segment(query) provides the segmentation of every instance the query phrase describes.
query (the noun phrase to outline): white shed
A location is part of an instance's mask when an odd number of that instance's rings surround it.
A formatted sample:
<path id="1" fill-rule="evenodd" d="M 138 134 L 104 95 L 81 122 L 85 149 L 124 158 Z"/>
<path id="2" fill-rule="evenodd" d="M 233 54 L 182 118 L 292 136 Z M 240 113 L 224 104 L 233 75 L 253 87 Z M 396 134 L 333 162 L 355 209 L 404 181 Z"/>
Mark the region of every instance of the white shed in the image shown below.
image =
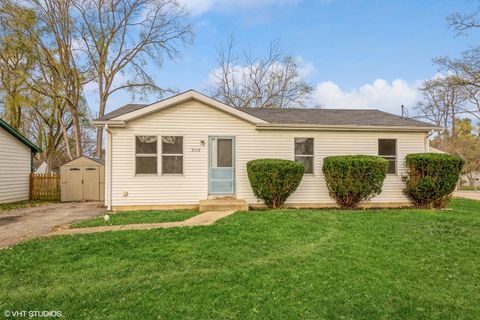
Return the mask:
<path id="1" fill-rule="evenodd" d="M 34 144 L 12 127 L 0 118 L 0 203 L 5 203 L 25 200 L 29 200 L 29 177 L 32 170 L 32 155 L 42 150 Z"/>
<path id="2" fill-rule="evenodd" d="M 105 184 L 104 183 L 104 164 L 102 160 L 90 158 L 85 156 L 81 156 L 73 160 L 62 165 L 60 170 L 61 176 L 61 202 L 76 201 L 104 201 Z"/>

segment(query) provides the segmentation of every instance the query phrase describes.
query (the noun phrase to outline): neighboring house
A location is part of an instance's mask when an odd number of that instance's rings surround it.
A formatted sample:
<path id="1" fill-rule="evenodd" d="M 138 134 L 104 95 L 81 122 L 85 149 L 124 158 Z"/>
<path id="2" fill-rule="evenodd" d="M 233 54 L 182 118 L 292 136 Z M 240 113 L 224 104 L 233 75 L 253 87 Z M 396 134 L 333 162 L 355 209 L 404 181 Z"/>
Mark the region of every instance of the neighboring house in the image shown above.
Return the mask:
<path id="1" fill-rule="evenodd" d="M 0 203 L 12 202 L 29 199 L 29 176 L 32 171 L 32 159 L 34 154 L 42 150 L 26 138 L 0 118 Z"/>
<path id="2" fill-rule="evenodd" d="M 476 171 L 472 172 L 468 173 L 470 174 L 462 174 L 460 177 L 460 186 L 474 187 L 478 189 L 480 189 L 480 172 Z"/>
<path id="3" fill-rule="evenodd" d="M 379 155 L 389 160 L 389 173 L 385 181 L 382 193 L 370 201 L 376 206 L 399 206 L 409 204 L 409 200 L 401 190 L 405 187 L 401 177 L 405 171 L 404 158 L 408 153 L 429 152 L 428 134 L 433 130 L 440 129 L 433 125 L 376 110 L 338 109 L 264 109 L 234 108 L 194 91 L 189 91 L 149 105 L 130 104 L 113 111 L 93 122 L 97 126 L 103 126 L 106 130 L 106 184 L 105 199 L 108 209 L 146 208 L 197 207 L 200 200 L 222 197 L 232 197 L 245 200 L 251 205 L 259 204 L 251 190 L 246 171 L 247 161 L 260 158 L 277 158 L 295 160 L 304 164 L 306 168 L 304 177 L 298 189 L 287 201 L 286 206 L 305 207 L 319 207 L 332 206 L 336 203 L 329 195 L 322 172 L 322 162 L 324 157 L 332 155 L 359 154 Z"/>
<path id="4" fill-rule="evenodd" d="M 430 146 L 429 151 L 433 153 L 438 153 L 445 154 L 448 153 L 441 150 Z"/>
<path id="5" fill-rule="evenodd" d="M 42 160 L 38 160 L 34 159 L 34 172 L 37 174 L 45 174 L 47 171 L 47 165 L 46 161 Z"/>

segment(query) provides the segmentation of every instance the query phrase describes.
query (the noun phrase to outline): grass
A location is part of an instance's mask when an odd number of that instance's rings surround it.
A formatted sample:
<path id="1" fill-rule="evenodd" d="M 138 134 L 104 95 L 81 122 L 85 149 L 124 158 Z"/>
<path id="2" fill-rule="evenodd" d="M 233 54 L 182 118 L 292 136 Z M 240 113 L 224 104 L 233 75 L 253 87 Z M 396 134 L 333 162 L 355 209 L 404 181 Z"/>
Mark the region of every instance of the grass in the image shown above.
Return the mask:
<path id="1" fill-rule="evenodd" d="M 465 186 L 461 186 L 460 189 L 462 191 L 480 191 L 480 187 Z"/>
<path id="2" fill-rule="evenodd" d="M 198 211 L 167 210 L 166 210 L 164 211 L 129 211 L 110 214 L 110 221 L 105 221 L 103 216 L 79 222 L 71 225 L 72 228 L 80 228 L 101 226 L 110 225 L 119 225 L 143 223 L 152 223 L 167 222 L 182 221 L 199 214 Z"/>
<path id="3" fill-rule="evenodd" d="M 23 200 L 25 201 L 20 201 L 8 203 L 1 203 L 0 206 L 0 212 L 4 211 L 8 211 L 26 208 L 32 207 L 43 206 L 59 202 L 57 201 L 36 200 Z"/>
<path id="4" fill-rule="evenodd" d="M 0 252 L 0 310 L 60 310 L 65 318 L 72 319 L 359 319 L 479 319 L 480 313 L 480 202 L 459 199 L 452 201 L 451 211 L 436 211 L 411 209 L 346 211 L 338 210 L 278 210 L 238 213 L 221 220 L 213 226 L 102 233 L 33 240 Z"/>

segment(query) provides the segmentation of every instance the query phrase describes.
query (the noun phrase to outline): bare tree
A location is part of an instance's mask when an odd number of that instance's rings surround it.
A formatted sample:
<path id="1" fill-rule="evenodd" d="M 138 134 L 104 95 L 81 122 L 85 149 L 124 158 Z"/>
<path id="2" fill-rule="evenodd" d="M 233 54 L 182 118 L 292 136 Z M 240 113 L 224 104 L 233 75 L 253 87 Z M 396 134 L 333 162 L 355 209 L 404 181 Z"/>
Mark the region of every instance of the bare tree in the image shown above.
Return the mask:
<path id="1" fill-rule="evenodd" d="M 421 87 L 419 88 L 423 95 L 423 100 L 418 103 L 416 109 L 420 118 L 423 118 L 447 129 L 446 133 L 452 136 L 456 136 L 456 126 L 458 115 L 461 111 L 466 99 L 455 77 L 448 76 L 446 77 L 440 77 L 430 80 L 424 81 Z"/>
<path id="2" fill-rule="evenodd" d="M 72 158 L 68 142 L 69 140 L 65 140 L 64 130 L 68 132 L 72 124 L 71 119 L 65 118 L 67 115 L 65 111 L 65 102 L 60 99 L 52 100 L 42 96 L 38 95 L 38 100 L 34 107 L 27 110 L 24 119 L 28 119 L 30 124 L 29 129 L 29 135 L 42 150 L 42 158 L 47 164 L 47 172 L 50 173 L 53 167 L 59 165 L 58 159 Z M 56 103 L 61 105 L 53 105 Z"/>
<path id="3" fill-rule="evenodd" d="M 480 93 L 480 47 L 476 47 L 468 50 L 462 53 L 461 57 L 457 58 L 443 57 L 438 57 L 433 60 L 439 66 L 442 71 L 445 71 L 456 84 L 461 87 L 468 101 L 464 111 L 469 113 L 480 120 L 480 101 L 479 97 Z M 480 10 L 470 14 L 465 14 L 456 12 L 447 17 L 447 22 L 452 29 L 459 35 L 466 35 L 468 32 L 480 29 Z"/>
<path id="4" fill-rule="evenodd" d="M 440 68 L 440 69 L 448 74 L 452 82 L 461 89 L 466 96 L 467 96 L 470 103 L 465 106 L 465 111 L 480 119 L 480 105 L 478 100 L 480 91 L 480 48 L 472 49 L 463 53 L 461 58 L 437 57 L 434 61 Z"/>
<path id="5" fill-rule="evenodd" d="M 98 116 L 103 116 L 108 99 L 114 93 L 121 90 L 134 90 L 141 93 L 154 92 L 161 94 L 165 91 L 156 84 L 152 76 L 151 62 L 156 67 L 161 67 L 164 57 L 174 58 L 179 56 L 179 45 L 191 43 L 193 35 L 191 25 L 187 23 L 187 14 L 175 0 L 73 0 L 74 5 L 79 14 L 80 20 L 79 24 L 83 50 L 85 51 L 94 71 L 94 78 L 98 86 L 99 110 Z M 98 127 L 96 142 L 96 151 L 97 157 L 101 157 L 103 130 Z M 122 81 L 116 81 L 121 78 L 127 78 Z"/>
<path id="6" fill-rule="evenodd" d="M 278 42 L 271 42 L 267 56 L 263 58 L 256 57 L 250 52 L 245 51 L 239 54 L 235 52 L 235 39 L 231 36 L 226 46 L 218 48 L 218 67 L 211 74 L 213 85 L 207 89 L 213 97 L 235 107 L 270 108 L 278 108 L 301 107 L 305 106 L 310 95 L 313 91 L 313 87 L 304 79 L 299 61 L 280 48 Z"/>
<path id="7" fill-rule="evenodd" d="M 467 33 L 473 29 L 477 29 L 480 28 L 480 11 L 478 10 L 473 13 L 465 13 L 455 12 L 450 15 L 446 18 L 448 24 L 450 28 L 454 30 L 458 35 L 462 35 Z"/>

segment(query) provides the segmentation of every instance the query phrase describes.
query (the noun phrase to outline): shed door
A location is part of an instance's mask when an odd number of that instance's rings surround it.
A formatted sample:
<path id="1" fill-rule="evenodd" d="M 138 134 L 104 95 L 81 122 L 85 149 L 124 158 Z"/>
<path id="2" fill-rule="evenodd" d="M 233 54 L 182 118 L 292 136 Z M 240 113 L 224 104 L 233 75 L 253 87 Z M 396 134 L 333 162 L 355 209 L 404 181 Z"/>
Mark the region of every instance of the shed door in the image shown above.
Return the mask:
<path id="1" fill-rule="evenodd" d="M 97 201 L 100 200 L 99 193 L 99 167 L 83 167 L 83 192 L 84 200 L 93 200 Z"/>
<path id="2" fill-rule="evenodd" d="M 83 177 L 82 169 L 79 167 L 71 167 L 73 168 L 68 168 L 66 173 L 67 175 L 66 179 L 67 183 L 66 185 L 67 189 L 66 196 L 67 201 L 83 201 L 83 185 L 82 181 Z"/>

